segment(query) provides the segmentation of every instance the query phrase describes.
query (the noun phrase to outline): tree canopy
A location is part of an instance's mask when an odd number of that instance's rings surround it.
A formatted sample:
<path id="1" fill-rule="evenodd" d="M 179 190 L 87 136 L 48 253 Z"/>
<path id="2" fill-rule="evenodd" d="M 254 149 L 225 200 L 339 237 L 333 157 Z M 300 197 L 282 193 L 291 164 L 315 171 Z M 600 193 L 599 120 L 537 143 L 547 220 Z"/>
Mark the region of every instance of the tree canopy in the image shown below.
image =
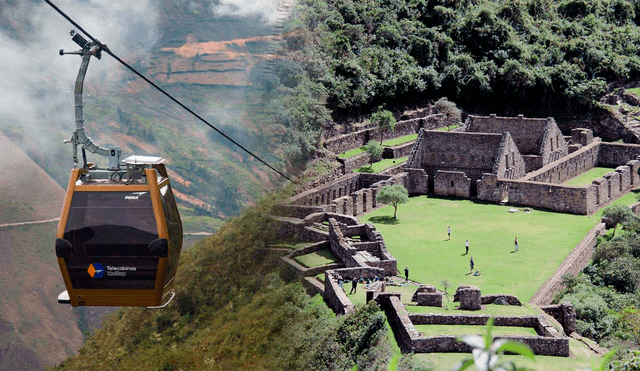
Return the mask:
<path id="1" fill-rule="evenodd" d="M 408 201 L 408 192 L 406 188 L 400 184 L 394 184 L 392 185 L 386 185 L 381 188 L 378 192 L 376 196 L 376 201 L 380 203 L 389 204 L 393 205 L 394 209 L 394 219 L 397 219 L 397 208 L 399 204 L 404 203 Z"/>
<path id="2" fill-rule="evenodd" d="M 634 216 L 630 208 L 626 206 L 622 205 L 614 205 L 604 209 L 602 214 L 603 218 L 607 219 L 614 228 L 613 233 L 614 237 L 618 224 L 624 224 L 633 220 Z"/>
<path id="3" fill-rule="evenodd" d="M 507 113 L 512 110 L 520 113 L 528 108 L 545 111 L 581 108 L 587 110 L 596 99 L 606 93 L 609 84 L 618 84 L 640 77 L 640 2 L 633 0 L 464 0 L 364 0 L 301 0 L 286 38 L 288 54 L 296 56 L 309 77 L 327 87 L 327 107 L 340 114 L 356 114 L 384 104 L 391 107 L 445 96 L 454 101 Z"/>
<path id="4" fill-rule="evenodd" d="M 379 108 L 376 112 L 371 115 L 370 122 L 377 124 L 380 131 L 380 145 L 383 141 L 383 131 L 391 131 L 394 129 L 397 122 L 395 118 L 393 117 L 393 113 L 387 110 L 381 109 Z"/>
<path id="5" fill-rule="evenodd" d="M 383 154 L 384 148 L 381 144 L 375 141 L 369 141 L 363 148 L 366 153 L 369 154 L 370 158 L 370 166 L 372 166 L 374 162 L 381 158 L 382 154 Z"/>

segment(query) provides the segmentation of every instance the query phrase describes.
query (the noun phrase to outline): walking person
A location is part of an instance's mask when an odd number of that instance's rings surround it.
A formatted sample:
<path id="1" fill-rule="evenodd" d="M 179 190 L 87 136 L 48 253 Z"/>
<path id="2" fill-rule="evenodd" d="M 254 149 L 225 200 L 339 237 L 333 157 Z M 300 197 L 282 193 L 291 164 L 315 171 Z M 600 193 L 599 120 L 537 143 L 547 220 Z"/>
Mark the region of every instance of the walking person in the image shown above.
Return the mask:
<path id="1" fill-rule="evenodd" d="M 470 271 L 473 272 L 474 266 L 474 261 L 472 256 L 470 259 Z"/>
<path id="2" fill-rule="evenodd" d="M 352 285 L 351 290 L 349 294 L 353 294 L 357 292 L 357 284 L 358 282 L 356 278 L 353 278 L 352 281 Z"/>
<path id="3" fill-rule="evenodd" d="M 409 282 L 408 281 L 409 274 L 409 270 L 408 267 L 405 267 L 404 271 L 405 275 L 405 283 Z"/>
<path id="4" fill-rule="evenodd" d="M 469 240 L 467 239 L 465 243 L 465 247 L 466 251 L 465 250 L 465 255 L 467 255 L 469 250 Z"/>
<path id="5" fill-rule="evenodd" d="M 447 230 L 448 236 L 448 240 L 450 240 L 451 232 L 452 231 L 450 226 L 448 226 Z"/>
<path id="6" fill-rule="evenodd" d="M 519 251 L 518 238 L 516 235 L 515 240 L 515 251 Z"/>

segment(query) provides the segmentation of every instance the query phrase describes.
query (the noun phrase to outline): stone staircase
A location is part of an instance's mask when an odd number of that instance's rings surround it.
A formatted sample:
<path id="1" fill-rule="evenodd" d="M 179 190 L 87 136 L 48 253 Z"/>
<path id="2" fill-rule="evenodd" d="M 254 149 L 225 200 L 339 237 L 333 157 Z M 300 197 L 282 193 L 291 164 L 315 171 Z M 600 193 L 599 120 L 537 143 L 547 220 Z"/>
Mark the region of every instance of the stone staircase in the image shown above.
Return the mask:
<path id="1" fill-rule="evenodd" d="M 420 130 L 417 138 L 414 143 L 413 147 L 410 153 L 409 158 L 405 166 L 407 168 L 413 168 L 414 166 L 415 160 L 415 156 L 418 150 L 420 144 L 424 136 L 424 134 L 423 130 Z"/>

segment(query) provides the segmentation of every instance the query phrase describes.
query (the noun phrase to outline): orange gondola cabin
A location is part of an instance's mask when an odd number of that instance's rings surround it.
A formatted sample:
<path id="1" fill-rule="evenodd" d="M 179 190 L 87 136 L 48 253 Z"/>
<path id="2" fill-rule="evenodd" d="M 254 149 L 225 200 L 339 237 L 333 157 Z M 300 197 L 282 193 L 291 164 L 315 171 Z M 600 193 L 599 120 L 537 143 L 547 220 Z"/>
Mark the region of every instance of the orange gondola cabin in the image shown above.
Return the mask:
<path id="1" fill-rule="evenodd" d="M 144 156 L 131 156 L 121 162 L 119 147 L 104 147 L 96 144 L 85 134 L 82 94 L 84 79 L 91 55 L 99 59 L 104 46 L 98 42 L 90 42 L 72 31 L 73 41 L 81 47 L 80 51 L 66 52 L 60 49 L 60 54 L 76 54 L 82 56 L 82 62 L 74 88 L 76 129 L 68 142 L 72 144 L 74 165 L 68 185 L 55 242 L 55 251 L 66 288 L 58 297 L 58 302 L 75 306 L 135 306 L 158 307 L 166 305 L 173 297 L 172 289 L 182 247 L 182 225 L 163 158 Z M 109 162 L 108 167 L 100 168 L 86 159 L 86 151 L 107 157 Z M 77 148 L 82 150 L 82 166 L 78 163 Z"/>
<path id="2" fill-rule="evenodd" d="M 171 299 L 171 294 L 182 245 L 182 226 L 166 169 L 160 158 L 133 156 L 123 161 L 129 166 L 134 166 L 141 170 L 139 181 L 126 181 L 109 179 L 81 180 L 82 169 L 72 169 L 57 234 L 55 246 L 56 254 L 68 294 L 68 299 L 63 297 L 58 301 L 67 301 L 73 306 L 161 306 Z"/>

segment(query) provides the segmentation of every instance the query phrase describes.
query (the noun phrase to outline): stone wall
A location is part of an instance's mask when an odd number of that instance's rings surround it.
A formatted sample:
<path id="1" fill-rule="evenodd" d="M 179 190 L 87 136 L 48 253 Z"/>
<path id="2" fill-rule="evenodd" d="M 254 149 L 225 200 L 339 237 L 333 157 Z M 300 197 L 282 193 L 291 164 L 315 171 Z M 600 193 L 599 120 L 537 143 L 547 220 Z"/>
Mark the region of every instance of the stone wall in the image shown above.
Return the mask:
<path id="1" fill-rule="evenodd" d="M 491 316 L 485 315 L 474 316 L 466 315 L 444 315 L 422 314 L 409 314 L 401 301 L 400 293 L 383 293 L 379 294 L 376 300 L 386 315 L 402 353 L 466 352 L 470 354 L 471 348 L 465 344 L 457 341 L 457 336 L 439 336 L 426 338 L 416 330 L 415 325 L 422 324 L 470 325 L 485 325 Z M 569 339 L 556 331 L 542 316 L 515 316 L 511 317 L 499 316 L 494 319 L 494 326 L 513 326 L 534 328 L 540 336 L 499 336 L 495 339 L 510 339 L 522 342 L 530 346 L 535 354 L 540 355 L 561 356 L 566 357 L 570 356 L 569 345 Z"/>
<path id="2" fill-rule="evenodd" d="M 478 287 L 462 285 L 457 288 L 454 301 L 459 301 L 460 303 L 459 309 L 464 310 L 481 310 L 481 291 Z"/>
<path id="3" fill-rule="evenodd" d="M 520 301 L 516 296 L 505 294 L 493 294 L 489 295 L 483 295 L 481 298 L 481 303 L 482 305 L 493 304 L 496 300 L 500 299 L 504 301 L 508 304 L 514 306 L 520 306 L 522 305 Z"/>
<path id="4" fill-rule="evenodd" d="M 351 173 L 352 170 L 357 169 L 366 165 L 370 164 L 370 155 L 367 153 L 362 153 L 355 156 L 345 159 L 338 159 L 338 163 L 339 162 L 343 164 L 344 174 Z"/>
<path id="5" fill-rule="evenodd" d="M 585 172 L 597 166 L 601 144 L 599 140 L 597 140 L 579 150 L 568 155 L 561 160 L 526 175 L 522 180 L 537 182 L 560 184 Z"/>
<path id="6" fill-rule="evenodd" d="M 546 145 L 545 140 L 545 134 L 548 138 L 549 143 L 552 137 L 559 143 L 554 146 L 554 150 L 557 149 L 558 145 L 562 146 L 562 141 L 558 141 L 557 135 L 561 133 L 556 124 L 554 118 L 525 118 L 522 114 L 515 117 L 499 117 L 494 114 L 487 116 L 478 116 L 470 115 L 467 120 L 465 129 L 467 132 L 484 133 L 502 133 L 509 132 L 522 155 L 536 155 L 543 156 L 543 152 L 542 148 Z M 553 129 L 548 129 L 550 125 Z M 566 142 L 564 146 L 566 152 Z M 551 144 L 548 149 L 551 150 Z"/>
<path id="7" fill-rule="evenodd" d="M 345 176 L 321 187 L 310 189 L 286 200 L 284 205 L 321 206 L 335 205 L 329 208 L 322 208 L 321 211 L 332 211 L 340 213 L 347 207 L 344 203 L 349 201 L 341 198 L 346 197 L 357 198 L 351 207 L 354 211 L 351 215 L 361 215 L 357 213 L 358 207 L 362 208 L 362 205 L 358 206 L 357 202 L 366 197 L 361 194 L 353 196 L 357 191 L 370 188 L 380 181 L 388 181 L 393 178 L 389 175 L 358 173 L 354 173 Z M 368 190 L 371 194 L 370 198 L 373 205 L 375 198 L 375 190 Z"/>
<path id="8" fill-rule="evenodd" d="M 529 336 L 496 336 L 493 340 L 507 339 L 517 341 L 528 345 L 536 355 L 570 357 L 569 338 L 553 338 Z M 442 335 L 433 337 L 416 339 L 413 343 L 413 352 L 418 353 L 471 353 L 472 348 L 466 344 L 457 341 L 457 336 Z"/>
<path id="9" fill-rule="evenodd" d="M 508 183 L 499 180 L 496 174 L 489 174 L 485 173 L 482 177 L 477 183 L 477 198 L 480 200 L 494 202 L 499 203 L 508 200 L 509 191 L 509 187 Z"/>
<path id="10" fill-rule="evenodd" d="M 577 318 L 575 310 L 573 305 L 570 302 L 566 301 L 560 304 L 545 306 L 540 307 L 543 311 L 551 316 L 562 325 L 564 332 L 568 335 L 576 331 L 576 322 Z"/>
<path id="11" fill-rule="evenodd" d="M 411 301 L 416 303 L 420 306 L 425 306 L 442 307 L 443 299 L 443 293 L 439 291 L 432 285 L 420 285 L 416 291 L 413 295 Z"/>
<path id="12" fill-rule="evenodd" d="M 554 294 L 562 289 L 562 276 L 568 273 L 576 275 L 587 265 L 593 253 L 597 241 L 597 237 L 606 231 L 606 227 L 604 223 L 597 223 L 586 235 L 565 259 L 553 275 L 547 279 L 531 298 L 530 303 L 537 305 L 549 305 L 553 299 Z"/>
<path id="13" fill-rule="evenodd" d="M 326 249 L 329 249 L 330 245 L 328 241 L 318 241 L 320 242 L 313 243 L 308 246 L 303 248 L 297 249 L 288 254 L 287 254 L 290 258 L 294 258 L 300 256 L 309 254 L 318 251 Z"/>
<path id="14" fill-rule="evenodd" d="M 376 299 L 381 308 L 385 313 L 394 334 L 399 347 L 403 353 L 409 353 L 414 352 L 414 342 L 420 338 L 420 334 L 415 328 L 404 305 L 401 302 L 401 298 L 400 293 L 381 293 Z"/>
<path id="15" fill-rule="evenodd" d="M 336 313 L 340 315 L 351 313 L 355 311 L 354 306 L 348 297 L 344 289 L 340 287 L 338 282 L 333 278 L 335 271 L 325 271 L 325 282 L 323 297 L 328 306 Z"/>
<path id="16" fill-rule="evenodd" d="M 391 147 L 385 147 L 382 157 L 387 159 L 392 158 L 399 158 L 409 156 L 414 145 L 414 141 L 410 142 Z"/>
<path id="17" fill-rule="evenodd" d="M 556 211 L 585 215 L 589 215 L 632 190 L 640 187 L 640 179 L 637 173 L 640 168 L 640 161 L 630 161 L 624 166 L 619 166 L 613 171 L 606 174 L 601 178 L 594 180 L 591 185 L 583 186 L 570 186 L 539 182 L 525 181 L 509 181 L 485 177 L 477 198 L 488 201 L 495 201 L 499 193 L 508 198 L 509 203 L 520 205 L 545 208 Z"/>
<path id="18" fill-rule="evenodd" d="M 562 186 L 558 184 L 517 181 L 503 182 L 508 185 L 508 200 L 510 204 L 537 207 L 545 208 L 551 210 L 568 213 L 587 215 L 595 212 L 594 205 L 589 201 L 594 195 L 595 188 L 591 187 L 582 187 Z"/>
<path id="19" fill-rule="evenodd" d="M 592 143 L 593 139 L 594 139 L 592 130 L 583 128 L 577 128 L 571 130 L 571 144 L 580 146 L 584 147 Z"/>
<path id="20" fill-rule="evenodd" d="M 335 256 L 348 268 L 355 267 L 373 267 L 381 269 L 385 275 L 395 275 L 397 272 L 397 260 L 388 252 L 381 236 L 370 223 L 364 226 L 370 231 L 364 234 L 360 234 L 361 238 L 365 236 L 369 239 L 369 236 L 374 237 L 367 243 L 354 243 L 346 239 L 343 233 L 344 226 L 339 223 L 334 219 L 329 219 L 329 233 L 330 251 Z"/>
<path id="21" fill-rule="evenodd" d="M 525 173 L 529 173 L 537 170 L 543 167 L 543 160 L 542 156 L 534 155 L 524 155 L 522 156 L 524 163 L 525 161 Z"/>
<path id="22" fill-rule="evenodd" d="M 414 325 L 463 325 L 484 326 L 491 317 L 490 315 L 445 314 L 432 314 L 410 313 L 409 317 Z M 494 326 L 505 327 L 518 327 L 533 328 L 539 336 L 553 336 L 549 329 L 549 325 L 543 317 L 531 315 L 527 316 L 494 316 Z"/>
<path id="23" fill-rule="evenodd" d="M 503 136 L 496 155 L 496 160 L 493 166 L 491 173 L 496 174 L 499 178 L 508 179 L 517 179 L 523 177 L 526 173 L 526 164 L 510 134 L 506 132 Z"/>
<path id="24" fill-rule="evenodd" d="M 471 197 L 471 179 L 466 176 L 463 172 L 447 171 L 440 170 L 435 173 L 433 181 L 434 187 L 434 194 L 440 196 L 452 197 L 469 198 Z"/>
<path id="25" fill-rule="evenodd" d="M 416 169 L 424 169 L 428 177 L 430 191 L 435 189 L 433 182 L 436 172 L 440 170 L 461 172 L 471 179 L 471 193 L 474 194 L 476 182 L 485 173 L 493 173 L 494 169 L 499 169 L 495 165 L 502 161 L 500 151 L 505 145 L 502 140 L 510 141 L 503 138 L 509 134 L 489 134 L 454 132 L 422 131 L 419 140 L 414 149 L 407 164 Z M 514 145 L 507 146 L 517 151 Z M 506 156 L 509 152 L 505 151 L 502 155 Z M 522 167 L 524 171 L 524 161 Z"/>
<path id="26" fill-rule="evenodd" d="M 357 131 L 347 134 L 337 136 L 324 141 L 325 148 L 334 153 L 339 154 L 345 151 L 361 147 L 371 140 L 380 141 L 380 131 L 376 126 L 370 125 L 356 127 Z M 383 141 L 398 137 L 417 133 L 421 128 L 434 129 L 441 127 L 445 125 L 441 114 L 434 114 L 424 117 L 397 121 L 396 125 L 393 131 L 383 131 Z"/>
<path id="27" fill-rule="evenodd" d="M 562 133 L 552 118 L 550 118 L 545 130 L 540 147 L 540 154 L 542 157 L 542 164 L 543 166 L 555 161 L 565 156 L 569 153 L 567 144 Z"/>
<path id="28" fill-rule="evenodd" d="M 640 153 L 640 145 L 636 144 L 605 143 L 604 143 L 601 143 L 598 155 L 598 166 L 607 167 L 616 167 L 629 161 L 636 160 Z"/>
<path id="29" fill-rule="evenodd" d="M 270 211 L 270 215 L 292 218 L 304 219 L 307 216 L 311 214 L 320 212 L 324 212 L 326 210 L 321 206 L 309 206 L 289 204 L 277 204 L 272 207 Z"/>
<path id="30" fill-rule="evenodd" d="M 407 188 L 409 194 L 428 194 L 428 177 L 424 169 L 413 169 L 409 168 L 405 170 L 407 174 L 407 179 L 405 187 Z"/>

